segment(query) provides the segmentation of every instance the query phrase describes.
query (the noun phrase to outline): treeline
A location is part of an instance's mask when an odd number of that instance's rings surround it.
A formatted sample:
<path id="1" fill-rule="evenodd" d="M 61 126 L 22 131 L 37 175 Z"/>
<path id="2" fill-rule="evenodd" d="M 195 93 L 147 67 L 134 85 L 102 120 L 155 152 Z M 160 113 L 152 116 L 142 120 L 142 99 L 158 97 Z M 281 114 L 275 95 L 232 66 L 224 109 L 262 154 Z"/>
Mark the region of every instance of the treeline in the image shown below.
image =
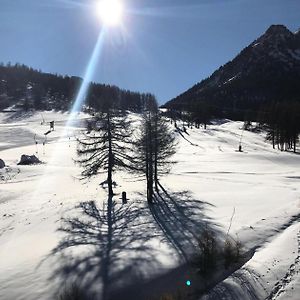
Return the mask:
<path id="1" fill-rule="evenodd" d="M 271 106 L 267 107 L 259 113 L 259 122 L 261 126 L 265 126 L 267 130 L 267 140 L 271 141 L 274 149 L 276 147 L 282 151 L 287 150 L 293 150 L 295 153 L 297 148 L 297 143 L 299 142 L 300 128 L 300 103 L 294 102 L 283 102 L 281 103 L 273 103 Z"/>
<path id="2" fill-rule="evenodd" d="M 220 116 L 216 111 L 214 107 L 206 104 L 207 103 L 200 103 L 182 107 L 178 105 L 176 109 L 174 108 L 167 108 L 164 115 L 171 119 L 171 122 L 177 127 L 179 122 L 181 121 L 188 127 L 193 127 L 200 128 L 201 124 L 205 129 L 209 123 L 210 124 L 211 120 L 215 118 L 219 118 Z"/>
<path id="3" fill-rule="evenodd" d="M 203 103 L 191 104 L 184 107 L 177 105 L 178 109 L 170 108 L 165 113 L 174 123 L 175 127 L 177 127 L 179 121 L 183 122 L 183 126 L 199 128 L 201 125 L 206 129 L 207 125 L 210 124 L 211 120 L 221 118 L 236 119 L 245 122 L 245 129 L 247 129 L 252 122 L 257 122 L 259 129 L 264 128 L 267 132 L 266 139 L 272 143 L 274 149 L 277 148 L 282 151 L 286 150 L 288 151 L 292 150 L 296 152 L 298 141 L 299 143 L 300 127 L 300 102 L 294 101 L 277 101 L 267 105 L 263 104 L 254 109 L 244 109 L 222 108 L 212 104 Z"/>
<path id="4" fill-rule="evenodd" d="M 73 76 L 63 76 L 55 74 L 48 74 L 23 65 L 18 64 L 12 65 L 9 63 L 6 65 L 0 63 L 0 110 L 8 107 L 14 105 L 18 108 L 26 110 L 34 109 L 39 110 L 69 110 L 73 104 L 82 82 L 81 78 Z M 114 106 L 123 110 L 140 111 L 144 105 L 149 94 L 143 94 L 121 89 L 115 86 L 93 83 L 92 82 L 86 97 L 85 106 L 96 111 L 100 110 L 108 101 L 113 101 Z"/>

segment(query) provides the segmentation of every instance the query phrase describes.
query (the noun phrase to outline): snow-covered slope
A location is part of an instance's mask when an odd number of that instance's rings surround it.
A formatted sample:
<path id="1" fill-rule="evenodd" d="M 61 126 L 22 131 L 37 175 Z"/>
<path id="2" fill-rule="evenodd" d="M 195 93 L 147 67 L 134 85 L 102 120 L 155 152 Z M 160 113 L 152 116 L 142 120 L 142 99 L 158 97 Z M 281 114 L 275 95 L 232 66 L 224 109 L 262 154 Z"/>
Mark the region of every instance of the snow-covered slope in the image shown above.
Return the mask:
<path id="1" fill-rule="evenodd" d="M 169 277 L 161 277 L 160 283 L 154 280 L 149 289 L 152 296 L 166 290 L 180 288 L 189 274 L 187 268 L 180 269 L 185 258 L 190 256 L 195 246 L 191 241 L 206 225 L 222 235 L 227 232 L 232 217 L 230 235 L 239 237 L 245 250 L 256 249 L 256 254 L 243 268 L 218 286 L 208 297 L 213 297 L 226 288 L 228 292 L 224 299 L 246 299 L 234 295 L 246 295 L 245 285 L 241 284 L 243 278 L 252 278 L 247 285 L 257 292 L 258 297 L 276 298 L 279 291 L 281 299 L 297 299 L 299 278 L 297 271 L 299 267 L 299 227 L 297 222 L 300 212 L 300 156 L 275 150 L 265 142 L 263 134 L 242 131 L 242 122 L 224 121 L 204 129 L 188 129 L 188 134 L 178 133 L 178 152 L 173 159 L 177 161 L 170 174 L 160 180 L 163 188 L 151 212 L 146 205 L 144 184 L 132 174 L 120 173 L 115 175 L 116 189 L 113 226 L 109 232 L 102 227 L 107 221 L 105 206 L 107 199 L 106 191 L 98 184 L 106 179 L 103 174 L 86 183 L 79 180 L 80 168 L 74 164 L 76 144 L 75 138 L 83 126 L 85 115 L 77 116 L 76 120 L 65 129 L 69 115 L 51 112 L 42 114 L 46 123 L 41 125 L 42 118 L 39 113 L 23 118 L 10 118 L 8 114 L 0 114 L 0 157 L 9 166 L 0 171 L 0 299 L 10 300 L 25 299 L 54 299 L 57 293 L 74 281 L 87 288 L 100 299 L 115 293 L 119 287 L 159 276 L 179 266 Z M 45 164 L 30 166 L 16 166 L 22 154 L 36 154 Z M 49 128 L 48 121 L 56 120 L 55 132 L 51 132 L 43 148 L 44 134 Z M 121 206 L 120 194 L 126 190 L 129 200 L 129 205 Z M 236 152 L 241 137 L 244 152 Z M 135 296 L 127 299 L 143 299 Z M 34 141 L 35 133 L 38 146 Z"/>
<path id="2" fill-rule="evenodd" d="M 287 99 L 298 102 L 299 98 L 300 62 L 300 32 L 293 33 L 283 25 L 272 25 L 264 33 L 245 48 L 232 60 L 228 62 L 217 70 L 209 77 L 203 80 L 175 98 L 166 103 L 166 107 L 177 109 L 184 106 L 188 109 L 194 107 L 195 103 L 204 104 L 214 111 L 217 109 L 221 115 L 230 116 L 250 110 L 254 112 L 262 109 L 262 105 L 267 105 L 275 101 L 283 102 Z"/>

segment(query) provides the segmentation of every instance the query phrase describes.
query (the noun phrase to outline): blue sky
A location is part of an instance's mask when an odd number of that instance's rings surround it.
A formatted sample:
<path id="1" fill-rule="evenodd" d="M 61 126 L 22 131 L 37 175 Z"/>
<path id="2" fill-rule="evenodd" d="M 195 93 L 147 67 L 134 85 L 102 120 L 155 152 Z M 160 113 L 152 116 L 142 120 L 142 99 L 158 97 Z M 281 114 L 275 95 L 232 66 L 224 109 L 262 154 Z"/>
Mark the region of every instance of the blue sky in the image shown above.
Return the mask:
<path id="1" fill-rule="evenodd" d="M 220 66 L 233 58 L 246 46 L 263 33 L 272 24 L 284 24 L 292 31 L 296 31 L 300 26 L 300 0 L 160 0 L 123 0 L 126 11 L 121 29 L 110 31 L 106 36 L 93 79 L 97 82 L 112 84 L 129 90 L 154 93 L 161 104 L 176 96 L 208 76 Z M 46 72 L 83 76 L 102 27 L 95 13 L 95 0 L 0 0 L 0 62 L 23 63 Z"/>

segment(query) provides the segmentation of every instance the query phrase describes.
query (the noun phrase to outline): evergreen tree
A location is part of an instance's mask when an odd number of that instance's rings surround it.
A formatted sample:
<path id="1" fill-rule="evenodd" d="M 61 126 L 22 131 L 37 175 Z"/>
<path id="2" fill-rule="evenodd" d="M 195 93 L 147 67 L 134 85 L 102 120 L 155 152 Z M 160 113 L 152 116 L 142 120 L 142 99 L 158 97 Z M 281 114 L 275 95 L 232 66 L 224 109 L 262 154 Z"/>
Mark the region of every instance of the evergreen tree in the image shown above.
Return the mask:
<path id="1" fill-rule="evenodd" d="M 281 151 L 285 150 L 289 150 L 293 149 L 294 152 L 296 152 L 297 144 L 299 140 L 300 128 L 300 104 L 293 102 L 285 102 L 281 103 L 274 103 L 271 107 L 269 112 L 265 113 L 265 118 L 260 122 L 267 125 L 267 135 L 266 139 L 272 141 L 273 147 L 277 146 Z"/>
<path id="2" fill-rule="evenodd" d="M 24 65 L 14 64 L 0 65 L 0 95 L 6 95 L 6 102 L 1 101 L 1 107 L 7 107 L 23 101 L 28 93 L 28 85 L 32 86 L 32 98 L 33 102 L 31 106 L 37 109 L 49 109 L 66 110 L 71 107 L 80 87 L 82 83 L 82 79 L 74 76 L 63 76 L 55 74 L 42 73 L 41 71 L 30 68 Z M 139 93 L 122 90 L 115 86 L 93 83 L 90 84 L 89 92 L 86 97 L 86 102 L 89 108 L 95 109 L 96 111 L 100 111 L 99 107 L 102 107 L 107 97 L 114 103 L 114 107 L 123 110 L 142 111 L 144 98 L 148 95 Z M 24 105 L 20 107 L 26 108 Z"/>

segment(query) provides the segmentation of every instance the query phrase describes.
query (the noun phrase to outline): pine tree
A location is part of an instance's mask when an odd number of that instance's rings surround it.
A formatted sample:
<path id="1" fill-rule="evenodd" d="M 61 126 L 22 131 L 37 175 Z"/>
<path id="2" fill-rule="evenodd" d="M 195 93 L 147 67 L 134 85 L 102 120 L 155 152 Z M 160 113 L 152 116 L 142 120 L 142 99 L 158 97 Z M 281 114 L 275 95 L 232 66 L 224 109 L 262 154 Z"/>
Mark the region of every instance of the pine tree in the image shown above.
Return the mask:
<path id="1" fill-rule="evenodd" d="M 281 151 L 293 149 L 294 152 L 296 152 L 297 144 L 299 140 L 300 128 L 299 122 L 300 114 L 300 105 L 297 103 L 285 102 L 280 103 L 275 103 L 271 108 L 262 122 L 267 125 L 267 135 L 266 139 L 272 141 L 273 147 L 277 146 Z"/>

